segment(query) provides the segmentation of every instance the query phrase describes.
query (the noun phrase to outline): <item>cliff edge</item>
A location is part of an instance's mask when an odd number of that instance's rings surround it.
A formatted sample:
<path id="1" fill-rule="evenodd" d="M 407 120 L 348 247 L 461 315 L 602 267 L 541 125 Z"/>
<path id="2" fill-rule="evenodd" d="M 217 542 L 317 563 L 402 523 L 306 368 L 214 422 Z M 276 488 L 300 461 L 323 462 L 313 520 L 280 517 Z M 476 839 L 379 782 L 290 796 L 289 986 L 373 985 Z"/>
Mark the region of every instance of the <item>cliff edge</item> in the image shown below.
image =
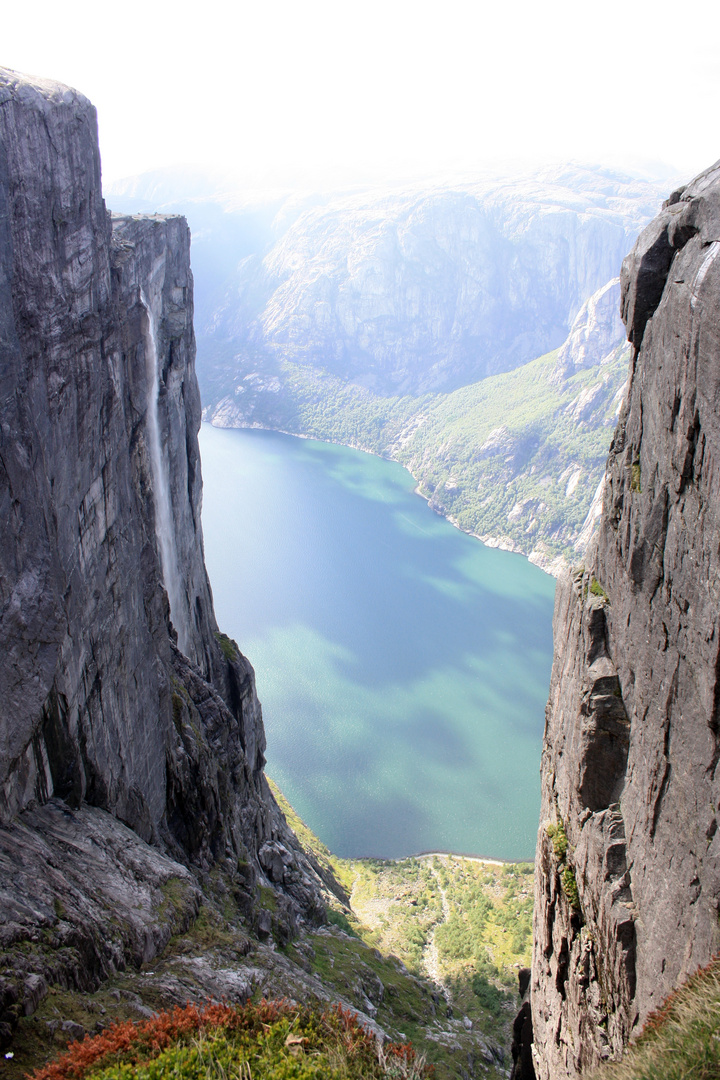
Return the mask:
<path id="1" fill-rule="evenodd" d="M 718 830 L 720 738 L 720 259 L 720 166 L 719 162 L 669 198 L 658 217 L 644 230 L 622 268 L 622 313 L 633 349 L 627 398 L 608 457 L 602 517 L 583 566 L 559 585 L 554 620 L 555 650 L 542 762 L 542 807 L 537 849 L 532 1002 L 535 1072 L 541 1080 L 577 1075 L 603 1060 L 619 1057 L 631 1037 L 681 980 L 709 961 L 720 945 L 720 838 Z"/>
<path id="2" fill-rule="evenodd" d="M 0 654 L 0 1040 L 7 1038 L 19 1016 L 31 1013 L 51 982 L 87 989 L 128 963 L 149 960 L 194 916 L 207 881 L 218 881 L 256 934 L 290 934 L 299 922 L 324 919 L 321 878 L 286 825 L 263 778 L 264 731 L 251 665 L 217 626 L 201 547 L 200 396 L 194 369 L 193 299 L 187 223 L 180 217 L 111 218 L 102 200 L 95 109 L 76 91 L 0 69 Z M 258 903 L 263 887 L 273 902 Z"/>

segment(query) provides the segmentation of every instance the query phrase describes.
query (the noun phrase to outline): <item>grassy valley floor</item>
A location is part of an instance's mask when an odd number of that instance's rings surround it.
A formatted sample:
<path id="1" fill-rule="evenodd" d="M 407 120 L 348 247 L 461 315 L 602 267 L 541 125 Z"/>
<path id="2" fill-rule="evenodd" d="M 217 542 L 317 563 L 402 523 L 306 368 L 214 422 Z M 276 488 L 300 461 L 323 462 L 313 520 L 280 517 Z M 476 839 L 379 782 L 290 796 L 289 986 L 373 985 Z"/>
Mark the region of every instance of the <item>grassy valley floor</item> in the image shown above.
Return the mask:
<path id="1" fill-rule="evenodd" d="M 278 802 L 304 847 L 340 880 L 350 897 L 349 910 L 333 899 L 329 912 L 330 923 L 344 931 L 343 939 L 321 933 L 314 935 L 312 962 L 343 994 L 353 996 L 356 1003 L 401 1040 L 406 1038 L 435 1065 L 437 1077 L 506 1075 L 510 1065 L 511 1026 L 518 1007 L 518 971 L 530 965 L 533 897 L 533 866 L 529 863 L 504 863 L 445 854 L 432 854 L 398 860 L 348 860 L 335 858 L 301 821 L 275 786 L 271 785 Z M 390 977 L 388 995 L 378 988 L 389 963 L 394 963 L 402 978 Z M 307 956 L 307 941 L 300 941 L 288 949 Z"/>

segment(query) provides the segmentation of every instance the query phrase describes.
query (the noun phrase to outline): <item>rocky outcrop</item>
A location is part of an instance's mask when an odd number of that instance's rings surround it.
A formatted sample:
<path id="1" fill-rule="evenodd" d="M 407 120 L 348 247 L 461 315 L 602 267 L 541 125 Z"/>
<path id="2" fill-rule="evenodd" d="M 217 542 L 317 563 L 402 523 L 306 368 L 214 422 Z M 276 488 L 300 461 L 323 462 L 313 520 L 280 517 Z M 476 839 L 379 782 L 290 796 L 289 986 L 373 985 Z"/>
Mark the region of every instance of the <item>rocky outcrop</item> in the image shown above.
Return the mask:
<path id="1" fill-rule="evenodd" d="M 147 938 L 131 911 L 126 924 L 103 899 L 102 865 L 116 865 L 116 879 L 157 908 L 160 887 L 172 877 L 189 884 L 178 910 L 191 911 L 198 888 L 211 869 L 225 876 L 250 924 L 274 921 L 256 908 L 258 882 L 276 891 L 273 920 L 288 933 L 299 919 L 323 918 L 319 878 L 285 824 L 263 779 L 264 734 L 252 667 L 217 627 L 203 557 L 200 517 L 199 394 L 194 369 L 195 352 L 188 227 L 181 217 L 109 218 L 101 194 L 95 111 L 75 90 L 1 71 L 0 76 L 0 652 L 0 862 L 16 870 L 0 876 L 0 937 L 6 950 L 37 939 L 39 931 L 58 936 L 58 960 L 50 974 L 17 967 L 17 953 L 3 953 L 3 1002 L 32 1001 L 31 977 L 63 979 L 81 985 L 160 947 L 173 921 L 167 916 Z M 78 856 L 82 836 L 98 858 Z"/>
<path id="2" fill-rule="evenodd" d="M 602 1059 L 618 1057 L 634 1032 L 680 981 L 710 959 L 720 944 L 720 842 L 718 838 L 720 686 L 720 423 L 720 323 L 720 163 L 671 196 L 622 265 L 622 309 L 633 351 L 627 402 L 613 440 L 607 465 L 602 516 L 584 568 L 558 586 L 554 629 L 556 646 L 542 763 L 542 814 L 538 843 L 532 1000 L 535 1069 L 542 1080 L 576 1075 Z"/>
<path id="3" fill-rule="evenodd" d="M 52 984 L 86 991 L 95 989 L 100 980 L 129 965 L 138 966 L 157 955 L 167 944 L 172 934 L 185 930 L 198 911 L 201 892 L 188 868 L 166 857 L 105 811 L 84 805 L 74 811 L 62 800 L 52 799 L 40 807 L 27 811 L 10 826 L 0 827 L 0 862 L 2 914 L 0 921 L 0 1044 L 5 1044 L 20 1017 L 33 1014 Z"/>
<path id="4" fill-rule="evenodd" d="M 593 294 L 583 305 L 574 321 L 567 339 L 558 351 L 554 377 L 560 383 L 579 371 L 607 363 L 615 350 L 620 346 L 625 346 L 625 334 L 619 311 L 620 285 L 619 278 L 614 278 Z"/>

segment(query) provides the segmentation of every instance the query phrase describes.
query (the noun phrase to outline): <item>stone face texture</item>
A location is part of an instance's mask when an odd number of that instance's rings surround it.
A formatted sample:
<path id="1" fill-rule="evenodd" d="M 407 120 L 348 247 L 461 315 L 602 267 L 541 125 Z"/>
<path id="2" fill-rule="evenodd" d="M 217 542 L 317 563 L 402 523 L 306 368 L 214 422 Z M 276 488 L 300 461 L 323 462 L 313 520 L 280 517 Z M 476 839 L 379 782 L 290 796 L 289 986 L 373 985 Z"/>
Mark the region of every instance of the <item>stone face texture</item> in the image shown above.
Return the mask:
<path id="1" fill-rule="evenodd" d="M 458 190 L 435 187 L 317 198 L 294 206 L 290 201 L 279 209 L 268 244 L 247 255 L 203 302 L 204 369 L 200 375 L 209 416 L 221 416 L 239 426 L 255 423 L 283 428 L 293 421 L 293 370 L 311 366 L 384 396 L 446 391 L 516 367 L 562 344 L 582 304 L 616 275 L 621 258 L 660 205 L 659 193 L 647 184 L 595 170 L 568 167 L 521 179 L 469 181 Z M 221 240 L 211 242 L 222 258 Z"/>
<path id="2" fill-rule="evenodd" d="M 227 638 L 220 647 L 203 556 L 200 520 L 201 480 L 198 444 L 200 401 L 194 370 L 193 307 L 188 228 L 183 218 L 116 219 L 114 226 L 102 200 L 95 111 L 86 98 L 62 86 L 26 79 L 0 68 L 0 656 L 0 857 L 11 865 L 19 852 L 49 845 L 59 859 L 63 842 L 41 837 L 33 848 L 28 833 L 48 825 L 39 812 L 51 799 L 74 811 L 88 805 L 103 811 L 110 844 L 119 819 L 139 837 L 202 877 L 212 866 L 243 867 L 239 886 L 251 899 L 257 878 L 280 890 L 278 910 L 288 922 L 318 915 L 317 879 L 277 809 L 263 777 L 264 733 L 252 668 Z M 156 494 L 149 454 L 148 310 L 155 326 L 159 376 L 158 419 L 167 467 L 182 603 L 174 618 L 183 624 L 185 656 L 176 647 L 155 528 Z M 42 908 L 40 879 L 34 896 L 29 873 L 24 885 L 8 882 L 0 912 L 0 932 L 19 903 Z M 94 935 L 79 915 L 74 928 L 92 954 Z M 284 853 L 279 868 L 260 860 L 269 843 Z M 42 878 L 42 860 L 37 856 L 35 877 Z M 20 937 L 32 933 L 21 919 Z"/>
<path id="3" fill-rule="evenodd" d="M 679 982 L 712 957 L 719 947 L 720 842 L 718 838 L 720 681 L 720 259 L 720 162 L 669 199 L 658 218 L 643 232 L 622 269 L 622 311 L 634 350 L 627 401 L 609 454 L 602 517 L 584 569 L 558 587 L 554 626 L 556 646 L 542 764 L 543 800 L 538 844 L 532 1001 L 535 1067 L 540 1078 L 573 1076 L 604 1058 L 619 1056 L 629 1037 Z M 555 852 L 546 825 L 563 820 L 570 846 L 564 862 Z M 572 867 L 580 906 L 573 908 L 561 883 L 564 867 Z"/>
<path id="4" fill-rule="evenodd" d="M 613 278 L 587 300 L 576 317 L 567 339 L 558 351 L 556 379 L 566 379 L 582 369 L 591 367 L 599 363 L 603 364 L 620 344 L 625 345 L 625 334 L 619 311 L 619 278 Z"/>

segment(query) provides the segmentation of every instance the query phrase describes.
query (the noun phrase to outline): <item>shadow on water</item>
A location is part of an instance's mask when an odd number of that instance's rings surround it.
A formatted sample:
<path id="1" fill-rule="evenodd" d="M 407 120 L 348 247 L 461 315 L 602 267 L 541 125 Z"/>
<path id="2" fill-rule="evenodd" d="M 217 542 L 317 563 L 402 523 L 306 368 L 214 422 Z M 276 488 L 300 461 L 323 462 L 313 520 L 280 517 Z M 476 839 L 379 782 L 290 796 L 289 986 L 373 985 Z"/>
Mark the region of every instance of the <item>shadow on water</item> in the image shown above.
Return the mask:
<path id="1" fill-rule="evenodd" d="M 395 856 L 421 850 L 447 849 L 513 858 L 531 856 L 537 826 L 540 743 L 552 652 L 551 623 L 554 581 L 519 556 L 487 548 L 434 514 L 413 492 L 415 482 L 401 466 L 355 451 L 266 432 L 202 429 L 201 440 L 205 486 L 203 520 L 207 560 L 220 626 L 236 638 L 255 666 L 268 734 L 268 770 L 308 822 L 337 853 Z"/>

